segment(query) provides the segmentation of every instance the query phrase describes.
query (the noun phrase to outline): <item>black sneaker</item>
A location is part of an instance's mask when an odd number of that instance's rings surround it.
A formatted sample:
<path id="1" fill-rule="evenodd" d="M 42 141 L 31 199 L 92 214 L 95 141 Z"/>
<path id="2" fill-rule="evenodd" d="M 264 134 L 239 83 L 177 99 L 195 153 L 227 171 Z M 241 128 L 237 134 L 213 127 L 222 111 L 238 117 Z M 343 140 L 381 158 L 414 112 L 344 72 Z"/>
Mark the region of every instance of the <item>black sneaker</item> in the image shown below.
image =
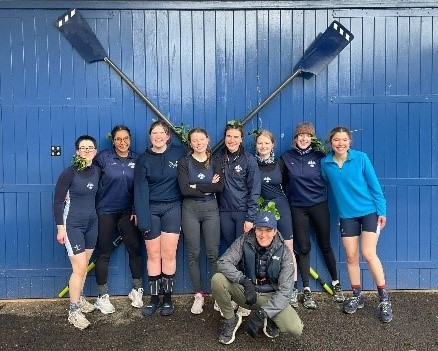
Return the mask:
<path id="1" fill-rule="evenodd" d="M 163 302 L 163 304 L 161 308 L 160 314 L 163 316 L 169 316 L 173 314 L 175 309 L 173 303 L 171 302 Z"/>
<path id="2" fill-rule="evenodd" d="M 269 338 L 275 338 L 279 336 L 280 334 L 280 330 L 274 321 L 269 318 L 266 318 L 264 321 L 264 325 L 263 330 L 264 334 Z"/>
<path id="3" fill-rule="evenodd" d="M 388 300 L 386 301 L 384 301 L 380 302 L 379 306 L 380 314 L 380 321 L 384 323 L 388 323 L 392 321 L 393 317 L 392 306 L 390 301 Z"/>
<path id="4" fill-rule="evenodd" d="M 311 291 L 306 289 L 303 292 L 303 306 L 308 309 L 316 309 L 317 307 L 317 305 L 313 298 L 313 295 Z"/>
<path id="5" fill-rule="evenodd" d="M 141 313 L 143 317 L 143 318 L 147 318 L 153 315 L 160 306 L 161 308 L 162 303 L 158 300 L 159 301 L 152 301 L 152 300 L 142 309 Z"/>
<path id="6" fill-rule="evenodd" d="M 348 314 L 352 314 L 356 312 L 357 309 L 360 309 L 364 307 L 364 298 L 362 294 L 358 296 L 354 296 L 344 301 L 343 307 L 343 311 Z"/>
<path id="7" fill-rule="evenodd" d="M 332 286 L 333 296 L 333 301 L 338 302 L 336 303 L 341 303 L 345 301 L 345 298 L 342 291 L 340 283 L 336 284 L 337 285 Z"/>
<path id="8" fill-rule="evenodd" d="M 223 328 L 221 333 L 219 337 L 219 342 L 227 345 L 232 343 L 235 339 L 235 335 L 242 322 L 242 316 L 235 314 L 233 319 L 225 320 Z"/>

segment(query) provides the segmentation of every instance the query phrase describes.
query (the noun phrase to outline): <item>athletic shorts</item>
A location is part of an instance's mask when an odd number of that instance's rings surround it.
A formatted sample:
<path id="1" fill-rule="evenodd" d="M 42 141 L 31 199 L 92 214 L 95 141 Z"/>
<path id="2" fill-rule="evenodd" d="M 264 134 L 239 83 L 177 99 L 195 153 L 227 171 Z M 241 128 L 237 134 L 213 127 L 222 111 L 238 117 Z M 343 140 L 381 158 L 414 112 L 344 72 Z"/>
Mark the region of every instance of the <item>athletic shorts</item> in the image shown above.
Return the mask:
<path id="1" fill-rule="evenodd" d="M 73 256 L 79 254 L 83 252 L 87 249 L 94 249 L 96 245 L 98 233 L 98 220 L 97 215 L 92 215 L 88 218 L 83 218 L 83 216 L 75 216 L 70 214 L 65 221 L 65 225 L 67 236 L 65 244 L 66 249 L 69 256 Z"/>
<path id="2" fill-rule="evenodd" d="M 150 203 L 151 221 L 151 230 L 147 233 L 143 235 L 144 240 L 151 240 L 156 238 L 160 236 L 162 232 L 179 234 L 181 229 L 181 202 L 179 201 L 169 203 Z"/>
<path id="3" fill-rule="evenodd" d="M 341 218 L 340 221 L 341 237 L 350 237 L 359 236 L 364 231 L 377 233 L 378 223 L 378 217 L 376 213 L 372 213 L 367 215 L 359 217 L 351 218 Z"/>

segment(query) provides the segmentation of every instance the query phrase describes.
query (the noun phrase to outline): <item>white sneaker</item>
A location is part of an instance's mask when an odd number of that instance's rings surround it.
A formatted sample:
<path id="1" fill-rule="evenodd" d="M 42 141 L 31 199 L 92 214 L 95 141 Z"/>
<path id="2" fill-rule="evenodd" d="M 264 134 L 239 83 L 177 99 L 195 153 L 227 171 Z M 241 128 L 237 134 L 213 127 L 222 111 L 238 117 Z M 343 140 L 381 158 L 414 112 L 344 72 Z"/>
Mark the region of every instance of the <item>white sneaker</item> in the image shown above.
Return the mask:
<path id="1" fill-rule="evenodd" d="M 237 314 L 243 317 L 246 317 L 250 315 L 251 311 L 251 310 L 246 309 L 240 306 L 239 307 L 236 313 Z"/>
<path id="2" fill-rule="evenodd" d="M 97 298 L 95 304 L 94 302 L 94 306 L 98 309 L 104 314 L 110 314 L 115 312 L 115 309 L 109 299 L 109 295 L 107 294 L 105 294 L 100 297 Z"/>
<path id="3" fill-rule="evenodd" d="M 217 305 L 217 301 L 215 300 L 214 304 L 213 308 L 214 306 L 214 310 L 220 312 L 220 313 L 223 318 L 223 314 L 218 304 Z"/>
<path id="4" fill-rule="evenodd" d="M 132 301 L 131 304 L 133 307 L 138 308 L 142 308 L 143 306 L 143 288 L 140 288 L 137 290 L 133 288 L 129 294 L 128 295 L 129 299 Z"/>
<path id="5" fill-rule="evenodd" d="M 204 298 L 202 294 L 200 293 L 196 293 L 194 297 L 194 301 L 192 306 L 191 309 L 191 313 L 194 314 L 201 314 L 203 311 L 204 302 Z"/>
<path id="6" fill-rule="evenodd" d="M 69 311 L 68 319 L 69 323 L 73 324 L 75 327 L 81 330 L 85 329 L 85 328 L 89 327 L 90 323 L 82 313 L 80 309 L 78 309 L 74 311 Z"/>
<path id="7" fill-rule="evenodd" d="M 220 312 L 220 313 L 223 318 L 223 314 L 218 304 L 217 303 L 215 299 L 214 306 L 213 305 L 214 309 L 215 310 L 217 311 Z M 232 306 L 235 311 L 238 307 L 237 303 L 233 301 L 231 301 Z"/>
<path id="8" fill-rule="evenodd" d="M 79 300 L 80 305 L 80 309 L 82 313 L 88 313 L 93 312 L 96 308 L 95 306 L 86 300 L 84 296 L 80 296 L 80 302 Z"/>

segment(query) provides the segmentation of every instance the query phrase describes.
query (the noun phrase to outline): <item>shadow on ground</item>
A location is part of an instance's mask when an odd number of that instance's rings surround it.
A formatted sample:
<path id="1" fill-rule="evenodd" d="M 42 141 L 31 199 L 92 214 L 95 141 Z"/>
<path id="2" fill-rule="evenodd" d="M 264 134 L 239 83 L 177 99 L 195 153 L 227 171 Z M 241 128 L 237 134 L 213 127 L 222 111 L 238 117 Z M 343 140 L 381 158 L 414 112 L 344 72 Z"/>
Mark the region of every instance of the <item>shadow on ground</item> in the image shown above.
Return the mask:
<path id="1" fill-rule="evenodd" d="M 244 350 L 351 351 L 433 351 L 438 350 L 438 292 L 394 292 L 392 296 L 394 313 L 394 321 L 388 324 L 383 324 L 378 321 L 378 302 L 375 294 L 366 294 L 366 307 L 353 315 L 347 315 L 342 312 L 339 305 L 331 301 L 327 293 L 316 294 L 318 309 L 313 311 L 307 310 L 300 305 L 297 310 L 305 325 L 302 337 L 298 341 L 289 335 L 282 335 L 275 339 L 268 339 L 264 335 L 254 339 L 245 333 L 245 322 L 239 329 L 234 343 L 226 346 L 216 342 L 223 322 L 219 313 L 213 310 L 213 301 L 211 297 L 206 298 L 206 305 L 202 314 L 195 316 L 190 313 L 192 299 L 190 295 L 175 296 L 177 310 L 172 317 L 162 317 L 158 314 L 148 319 L 141 319 L 139 310 L 131 307 L 127 297 L 114 298 L 113 302 L 116 308 L 116 314 L 104 315 L 97 311 L 87 315 L 91 323 L 91 327 L 83 331 L 77 330 L 67 322 L 68 299 L 52 300 L 36 300 L 0 301 L 0 350 L 105 350 L 149 350 L 153 351 L 204 350 Z"/>

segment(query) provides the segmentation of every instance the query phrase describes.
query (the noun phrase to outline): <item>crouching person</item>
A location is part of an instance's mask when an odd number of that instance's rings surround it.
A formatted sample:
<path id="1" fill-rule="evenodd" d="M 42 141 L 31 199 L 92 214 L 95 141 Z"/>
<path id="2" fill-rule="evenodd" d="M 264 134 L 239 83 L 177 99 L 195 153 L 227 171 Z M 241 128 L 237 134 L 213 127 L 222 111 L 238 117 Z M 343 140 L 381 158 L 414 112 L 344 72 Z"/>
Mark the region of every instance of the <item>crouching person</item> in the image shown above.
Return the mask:
<path id="1" fill-rule="evenodd" d="M 294 268 L 290 251 L 284 243 L 283 239 L 277 231 L 277 222 L 274 215 L 268 212 L 257 213 L 254 224 L 255 229 L 237 239 L 218 261 L 218 272 L 212 278 L 212 293 L 223 314 L 225 320 L 223 329 L 219 337 L 219 342 L 223 344 L 230 344 L 234 341 L 236 332 L 242 322 L 242 317 L 234 312 L 232 301 L 243 307 L 252 310 L 246 322 L 246 331 L 253 337 L 257 337 L 262 330 L 267 337 L 274 338 L 281 332 L 290 333 L 296 337 L 301 336 L 303 324 L 295 310 L 289 304 L 293 289 L 293 278 Z"/>

